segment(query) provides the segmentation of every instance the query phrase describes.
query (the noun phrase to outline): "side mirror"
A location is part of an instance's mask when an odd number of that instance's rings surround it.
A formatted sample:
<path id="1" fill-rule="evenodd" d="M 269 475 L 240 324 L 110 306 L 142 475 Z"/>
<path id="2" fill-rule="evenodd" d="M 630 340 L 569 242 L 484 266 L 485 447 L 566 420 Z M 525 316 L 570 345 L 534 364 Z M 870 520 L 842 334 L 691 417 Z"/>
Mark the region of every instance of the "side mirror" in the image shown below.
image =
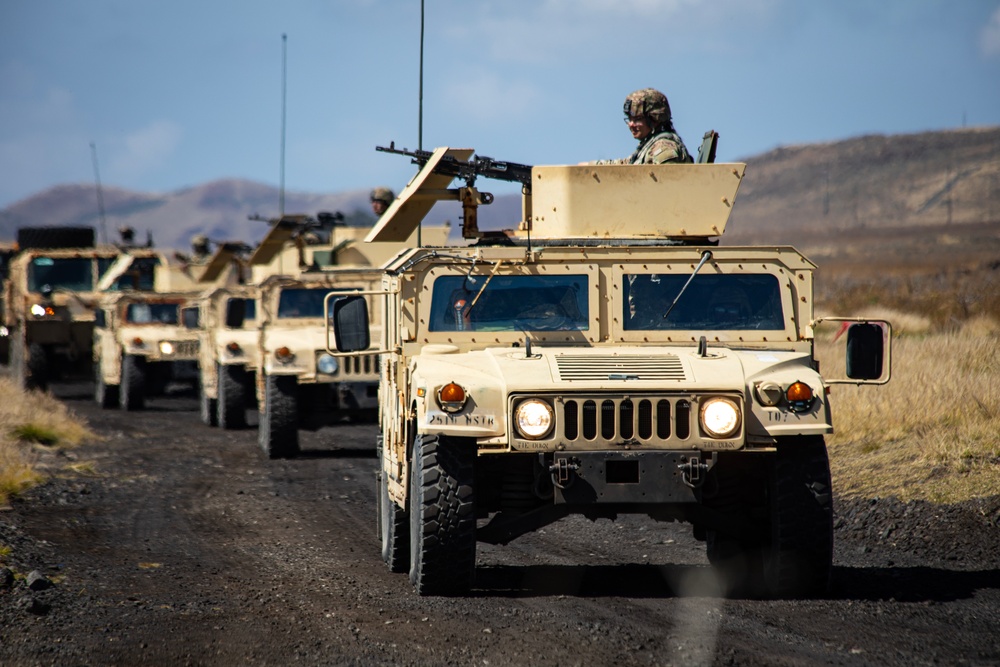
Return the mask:
<path id="1" fill-rule="evenodd" d="M 229 298 L 226 305 L 225 322 L 225 327 L 235 329 L 242 328 L 246 315 L 246 303 L 244 299 L 240 298 Z"/>
<path id="2" fill-rule="evenodd" d="M 334 335 L 336 347 L 339 352 L 352 352 L 370 349 L 370 335 L 367 302 L 363 296 L 348 296 L 335 301 L 333 305 L 333 313 Z"/>
<path id="3" fill-rule="evenodd" d="M 200 319 L 199 314 L 199 309 L 195 307 L 191 307 L 182 309 L 182 322 L 184 327 L 188 329 L 194 329 L 198 328 Z"/>
<path id="4" fill-rule="evenodd" d="M 94 326 L 97 328 L 106 328 L 106 312 L 102 309 L 97 309 L 95 312 L 95 319 Z"/>
<path id="5" fill-rule="evenodd" d="M 883 372 L 884 348 L 883 330 L 879 325 L 867 322 L 862 322 L 850 325 L 847 332 L 846 363 L 846 373 L 848 378 L 859 380 L 872 380 L 879 379 Z"/>

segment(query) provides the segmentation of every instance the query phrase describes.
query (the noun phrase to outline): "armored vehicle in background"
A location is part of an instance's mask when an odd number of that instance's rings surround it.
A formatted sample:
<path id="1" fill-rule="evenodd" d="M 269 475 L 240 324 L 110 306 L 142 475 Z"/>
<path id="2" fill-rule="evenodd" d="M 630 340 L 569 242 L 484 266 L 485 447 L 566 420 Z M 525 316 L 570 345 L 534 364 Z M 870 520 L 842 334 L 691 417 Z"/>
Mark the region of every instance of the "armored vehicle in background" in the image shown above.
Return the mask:
<path id="1" fill-rule="evenodd" d="M 10 259 L 7 278 L 4 282 L 3 323 L 7 334 L 12 376 L 21 387 L 45 389 L 51 380 L 62 376 L 80 373 L 89 374 L 94 316 L 93 311 L 100 278 L 121 252 L 114 246 L 94 246 L 93 230 L 88 228 L 89 234 L 77 228 L 24 228 L 19 231 L 19 252 Z M 79 244 L 67 248 L 63 243 Z"/>
<path id="2" fill-rule="evenodd" d="M 259 331 L 257 316 L 260 289 L 253 285 L 235 285 L 212 288 L 198 297 L 202 323 L 199 352 L 200 392 L 200 411 L 203 424 L 229 429 L 246 427 L 246 410 L 254 404 L 256 373 L 260 366 L 258 339 Z"/>
<path id="3" fill-rule="evenodd" d="M 104 408 L 119 407 L 124 410 L 132 411 L 144 409 L 147 396 L 161 394 L 170 382 L 184 382 L 196 387 L 198 382 L 198 309 L 188 304 L 192 295 L 184 293 L 161 293 L 120 292 L 106 294 L 99 302 L 95 315 L 93 355 L 94 359 L 95 400 Z"/>
<path id="4" fill-rule="evenodd" d="M 709 559 L 732 586 L 775 596 L 821 595 L 831 576 L 833 546 L 831 478 L 824 436 L 834 430 L 828 388 L 834 382 L 881 383 L 888 380 L 889 324 L 859 320 L 848 325 L 845 378 L 822 377 L 814 353 L 813 264 L 792 247 L 719 247 L 745 168 L 744 164 L 535 166 L 523 181 L 523 219 L 506 233 L 478 232 L 474 207 L 492 198 L 474 188 L 480 165 L 499 164 L 462 149 L 443 148 L 416 156 L 423 166 L 367 239 L 389 242 L 412 233 L 437 197 L 456 198 L 466 203 L 464 235 L 477 243 L 467 247 L 412 249 L 386 264 L 380 290 L 364 297 L 378 302 L 385 326 L 369 331 L 368 301 L 341 291 L 330 295 L 336 355 L 381 355 L 378 515 L 383 557 L 392 571 L 407 572 L 420 595 L 462 592 L 474 582 L 476 541 L 503 544 L 571 514 L 614 520 L 620 514 L 644 514 L 658 521 L 686 521 L 706 544 Z M 465 187 L 445 190 L 454 176 L 465 178 Z"/>

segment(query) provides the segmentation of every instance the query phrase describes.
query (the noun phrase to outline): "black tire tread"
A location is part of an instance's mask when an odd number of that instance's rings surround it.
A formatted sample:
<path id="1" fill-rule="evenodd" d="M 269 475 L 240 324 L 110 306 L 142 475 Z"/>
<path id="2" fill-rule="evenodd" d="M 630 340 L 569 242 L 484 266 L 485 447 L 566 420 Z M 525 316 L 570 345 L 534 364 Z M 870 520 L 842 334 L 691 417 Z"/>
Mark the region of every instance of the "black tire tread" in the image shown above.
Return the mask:
<path id="1" fill-rule="evenodd" d="M 258 434 L 258 438 L 262 451 L 270 459 L 295 457 L 299 452 L 298 430 L 297 379 L 293 376 L 284 376 L 266 375 L 265 380 L 265 407 L 260 419 Z"/>
<path id="2" fill-rule="evenodd" d="M 474 494 L 474 463 L 476 454 L 475 445 L 442 436 L 417 434 L 414 444 L 411 475 L 410 509 L 411 526 L 410 531 L 411 549 L 410 578 L 419 595 L 443 595 L 464 593 L 471 587 L 475 573 L 476 525 Z"/>
<path id="3" fill-rule="evenodd" d="M 246 408 L 247 398 L 245 394 L 246 384 L 245 380 L 246 372 L 245 367 L 238 365 L 217 365 L 218 391 L 216 424 L 221 428 L 227 430 L 241 429 L 246 427 Z"/>
<path id="4" fill-rule="evenodd" d="M 833 523 L 832 484 L 827 450 L 822 436 L 801 436 L 780 441 L 770 473 L 770 502 L 771 530 L 770 543 L 764 553 L 764 574 L 770 596 L 785 598 L 810 597 L 824 594 L 828 590 L 832 571 L 833 545 Z"/>
<path id="5" fill-rule="evenodd" d="M 119 404 L 121 409 L 127 411 L 137 411 L 145 409 L 146 371 L 146 359 L 139 355 L 131 355 L 125 354 L 122 359 L 121 376 L 121 381 L 119 389 Z"/>

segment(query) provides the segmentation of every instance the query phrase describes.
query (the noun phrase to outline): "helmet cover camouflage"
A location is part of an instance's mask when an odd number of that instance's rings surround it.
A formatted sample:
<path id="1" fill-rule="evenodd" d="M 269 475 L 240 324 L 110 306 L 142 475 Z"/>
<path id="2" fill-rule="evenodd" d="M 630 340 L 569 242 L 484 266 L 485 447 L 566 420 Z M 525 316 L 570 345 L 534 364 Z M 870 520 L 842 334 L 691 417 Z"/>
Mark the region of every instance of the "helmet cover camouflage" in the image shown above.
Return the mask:
<path id="1" fill-rule="evenodd" d="M 384 203 L 387 205 L 391 204 L 395 197 L 395 196 L 392 190 L 386 187 L 375 187 L 370 194 L 370 199 L 372 202 L 379 201 Z"/>
<path id="2" fill-rule="evenodd" d="M 191 240 L 191 243 L 193 247 L 207 246 L 209 241 L 206 235 L 200 234 L 194 235 Z"/>
<path id="3" fill-rule="evenodd" d="M 623 106 L 623 110 L 626 117 L 648 117 L 654 128 L 663 125 L 670 125 L 671 113 L 667 97 L 662 93 L 650 87 L 632 92 L 627 96 Z"/>

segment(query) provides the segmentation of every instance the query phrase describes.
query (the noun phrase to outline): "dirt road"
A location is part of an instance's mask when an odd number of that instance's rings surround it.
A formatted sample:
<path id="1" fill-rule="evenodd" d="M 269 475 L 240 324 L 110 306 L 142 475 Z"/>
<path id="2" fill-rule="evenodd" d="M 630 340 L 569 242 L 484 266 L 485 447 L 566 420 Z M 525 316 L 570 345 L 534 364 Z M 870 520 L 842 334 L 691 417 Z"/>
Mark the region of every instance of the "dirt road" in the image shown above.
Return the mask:
<path id="1" fill-rule="evenodd" d="M 257 451 L 255 429 L 227 433 L 201 425 L 192 395 L 153 399 L 146 413 L 101 412 L 90 400 L 88 386 L 59 388 L 65 401 L 104 439 L 66 455 L 46 455 L 55 477 L 0 514 L 0 545 L 12 549 L 4 560 L 22 575 L 37 569 L 55 584 L 46 590 L 29 591 L 23 580 L 0 592 L 0 665 L 594 665 L 987 665 L 1000 664 L 1000 498 L 947 508 L 887 501 L 838 503 L 835 587 L 826 599 L 761 601 L 720 597 L 699 544 L 686 526 L 630 517 L 616 523 L 569 519 L 503 547 L 480 545 L 476 589 L 464 598 L 418 598 L 404 575 L 391 575 L 379 557 L 374 504 L 374 426 L 348 424 L 306 435 L 300 459 L 268 462 Z"/>

